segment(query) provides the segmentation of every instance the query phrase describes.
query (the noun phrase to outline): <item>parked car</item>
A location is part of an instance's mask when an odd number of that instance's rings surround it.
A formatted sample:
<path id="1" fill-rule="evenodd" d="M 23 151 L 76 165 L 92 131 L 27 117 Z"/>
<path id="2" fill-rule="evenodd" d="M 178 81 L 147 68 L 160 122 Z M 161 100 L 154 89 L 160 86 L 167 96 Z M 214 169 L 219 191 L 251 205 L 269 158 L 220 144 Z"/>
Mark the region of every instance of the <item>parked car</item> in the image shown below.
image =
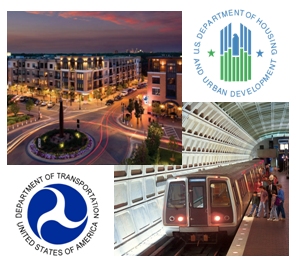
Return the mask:
<path id="1" fill-rule="evenodd" d="M 106 101 L 106 105 L 109 106 L 113 104 L 114 102 L 114 100 L 110 99 Z"/>
<path id="2" fill-rule="evenodd" d="M 113 100 L 118 101 L 122 99 L 122 96 L 119 94 L 113 98 L 115 99 Z"/>
<path id="3" fill-rule="evenodd" d="M 25 102 L 29 99 L 28 98 L 27 96 L 21 96 L 19 100 L 21 101 L 19 102 Z"/>
<path id="4" fill-rule="evenodd" d="M 138 84 L 137 89 L 139 89 L 143 88 L 147 86 L 147 83 L 143 83 L 145 82 Z"/>
<path id="5" fill-rule="evenodd" d="M 127 96 L 129 94 L 127 90 L 123 90 L 121 93 L 121 96 Z"/>
<path id="6" fill-rule="evenodd" d="M 52 108 L 55 104 L 55 103 L 51 101 L 47 103 L 47 108 Z"/>
<path id="7" fill-rule="evenodd" d="M 41 102 L 41 101 L 37 99 L 34 103 L 34 104 L 38 106 Z"/>
<path id="8" fill-rule="evenodd" d="M 39 104 L 42 106 L 46 106 L 47 105 L 47 101 L 43 101 Z"/>

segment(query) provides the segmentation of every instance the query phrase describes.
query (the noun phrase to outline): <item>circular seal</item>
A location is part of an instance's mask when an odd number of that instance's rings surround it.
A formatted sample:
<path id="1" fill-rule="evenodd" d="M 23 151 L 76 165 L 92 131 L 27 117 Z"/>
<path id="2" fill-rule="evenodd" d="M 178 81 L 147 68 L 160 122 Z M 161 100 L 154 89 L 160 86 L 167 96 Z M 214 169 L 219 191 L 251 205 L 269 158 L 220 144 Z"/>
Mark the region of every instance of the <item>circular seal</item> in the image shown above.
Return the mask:
<path id="1" fill-rule="evenodd" d="M 199 84 L 204 88 L 223 96 L 232 97 L 243 97 L 251 95 L 263 89 L 271 80 L 277 67 L 277 62 L 278 46 L 276 40 L 276 35 L 271 28 L 269 22 L 265 21 L 263 17 L 250 11 L 241 9 L 229 9 L 214 13 L 199 25 L 195 33 L 193 52 L 193 63 Z"/>

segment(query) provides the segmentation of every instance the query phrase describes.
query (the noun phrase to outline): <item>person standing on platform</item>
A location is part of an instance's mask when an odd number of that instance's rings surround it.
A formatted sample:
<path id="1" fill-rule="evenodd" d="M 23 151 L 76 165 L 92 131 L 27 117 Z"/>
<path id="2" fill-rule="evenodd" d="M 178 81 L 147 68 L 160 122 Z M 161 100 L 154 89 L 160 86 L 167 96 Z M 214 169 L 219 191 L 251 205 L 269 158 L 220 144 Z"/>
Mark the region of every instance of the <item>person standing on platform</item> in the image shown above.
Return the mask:
<path id="1" fill-rule="evenodd" d="M 265 176 L 269 177 L 269 175 L 270 167 L 269 169 L 270 165 L 268 164 L 267 163 L 266 167 L 265 171 L 266 169 Z"/>
<path id="2" fill-rule="evenodd" d="M 270 216 L 267 220 L 271 221 L 271 220 L 275 221 L 279 221 L 277 212 L 276 197 L 277 199 L 276 190 L 272 190 L 271 206 L 270 215 Z"/>
<path id="3" fill-rule="evenodd" d="M 267 206 L 266 206 L 268 198 L 268 194 L 266 190 L 265 190 L 263 186 L 260 186 L 260 191 L 261 191 L 259 207 L 257 215 L 254 217 L 260 218 L 260 214 L 262 210 L 263 207 L 264 213 L 264 218 L 267 218 Z"/>
<path id="4" fill-rule="evenodd" d="M 285 220 L 286 216 L 285 217 L 284 202 L 284 192 L 282 188 L 282 185 L 280 184 L 277 185 L 278 190 L 278 194 L 277 196 L 279 197 L 280 201 L 280 203 L 277 208 L 277 214 L 280 220 Z M 280 215 L 281 213 L 281 218 L 279 217 Z"/>
<path id="5" fill-rule="evenodd" d="M 260 178 L 258 178 L 254 185 L 254 190 L 257 191 L 258 194 L 260 194 L 260 186 L 262 186 L 262 182 L 261 182 Z"/>
<path id="6" fill-rule="evenodd" d="M 274 185 L 272 180 L 270 180 L 269 179 L 268 184 L 265 189 L 266 189 L 267 193 L 268 193 L 268 197 L 269 211 L 271 210 L 271 202 L 273 189 L 276 193 L 277 195 L 277 187 Z"/>
<path id="7" fill-rule="evenodd" d="M 260 198 L 257 194 L 257 191 L 254 191 L 253 194 L 251 201 L 252 205 L 252 208 L 248 216 L 248 217 L 252 217 L 253 216 L 253 212 L 255 211 L 255 215 L 257 215 L 258 211 L 259 204 L 260 202 Z"/>

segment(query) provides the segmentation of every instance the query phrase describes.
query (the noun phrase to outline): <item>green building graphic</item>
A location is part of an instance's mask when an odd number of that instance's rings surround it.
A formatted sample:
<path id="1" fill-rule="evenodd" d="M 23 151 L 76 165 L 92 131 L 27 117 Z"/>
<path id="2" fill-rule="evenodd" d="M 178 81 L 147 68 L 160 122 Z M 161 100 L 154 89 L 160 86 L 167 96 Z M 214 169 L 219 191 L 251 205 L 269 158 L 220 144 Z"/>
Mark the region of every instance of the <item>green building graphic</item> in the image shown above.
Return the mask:
<path id="1" fill-rule="evenodd" d="M 220 31 L 220 79 L 226 81 L 246 81 L 251 80 L 251 73 L 252 69 L 251 62 L 251 31 L 246 27 L 242 24 L 240 24 L 240 37 L 235 32 L 232 37 L 232 23 L 231 23 Z"/>

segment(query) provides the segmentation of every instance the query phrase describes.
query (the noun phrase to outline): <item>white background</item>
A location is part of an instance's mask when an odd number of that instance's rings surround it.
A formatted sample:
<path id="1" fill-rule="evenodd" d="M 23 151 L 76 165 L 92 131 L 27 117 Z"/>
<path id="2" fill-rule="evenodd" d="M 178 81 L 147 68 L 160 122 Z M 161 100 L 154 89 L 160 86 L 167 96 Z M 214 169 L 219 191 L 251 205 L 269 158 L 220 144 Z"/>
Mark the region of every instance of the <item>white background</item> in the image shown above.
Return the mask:
<path id="1" fill-rule="evenodd" d="M 151 257 L 144 260 L 135 257 L 127 258 L 113 256 L 113 166 L 8 166 L 6 150 L 6 93 L 7 11 L 34 10 L 42 11 L 65 10 L 104 10 L 165 11 L 177 11 L 182 10 L 183 21 L 182 25 L 183 33 L 182 49 L 183 59 L 183 101 L 286 101 L 290 101 L 290 114 L 292 118 L 295 113 L 295 92 L 295 87 L 293 71 L 295 64 L 295 54 L 294 50 L 295 42 L 295 22 L 294 18 L 295 10 L 291 5 L 292 1 L 252 1 L 195 1 L 135 1 L 73 1 L 31 1 L 7 1 L 1 5 L 7 9 L 1 11 L 1 87 L 3 91 L 2 97 L 1 128 L 1 156 L 0 207 L 0 267 L 89 267 L 116 266 L 125 267 L 174 265 L 174 267 L 178 266 L 191 265 L 197 266 L 204 265 L 210 266 L 217 265 L 224 267 L 237 267 L 289 265 L 291 265 L 280 257 L 265 257 L 241 259 L 233 258 L 222 259 L 212 258 L 155 258 Z M 193 62 L 193 43 L 198 30 L 205 20 L 220 11 L 232 9 L 245 9 L 245 8 L 265 18 L 266 22 L 272 25 L 272 30 L 275 34 L 279 53 L 277 57 L 280 62 L 277 66 L 276 75 L 269 83 L 267 87 L 248 98 L 237 99 L 221 97 L 217 93 L 213 94 L 209 89 L 199 88 Z M 59 171 L 75 175 L 90 183 L 99 201 L 100 210 L 99 229 L 92 241 L 79 253 L 71 256 L 53 257 L 37 252 L 25 244 L 15 225 L 14 212 L 19 195 L 26 185 L 35 178 L 46 173 Z M 293 211 L 295 201 L 290 199 L 290 223 L 294 222 L 295 217 Z M 291 129 L 290 152 L 290 159 L 294 148 L 293 143 L 294 129 Z M 290 182 L 291 189 L 293 189 L 294 174 L 291 167 Z M 295 242 L 290 239 L 290 256 L 295 248 Z M 295 237 L 295 231 L 291 227 L 290 232 L 290 238 Z"/>

